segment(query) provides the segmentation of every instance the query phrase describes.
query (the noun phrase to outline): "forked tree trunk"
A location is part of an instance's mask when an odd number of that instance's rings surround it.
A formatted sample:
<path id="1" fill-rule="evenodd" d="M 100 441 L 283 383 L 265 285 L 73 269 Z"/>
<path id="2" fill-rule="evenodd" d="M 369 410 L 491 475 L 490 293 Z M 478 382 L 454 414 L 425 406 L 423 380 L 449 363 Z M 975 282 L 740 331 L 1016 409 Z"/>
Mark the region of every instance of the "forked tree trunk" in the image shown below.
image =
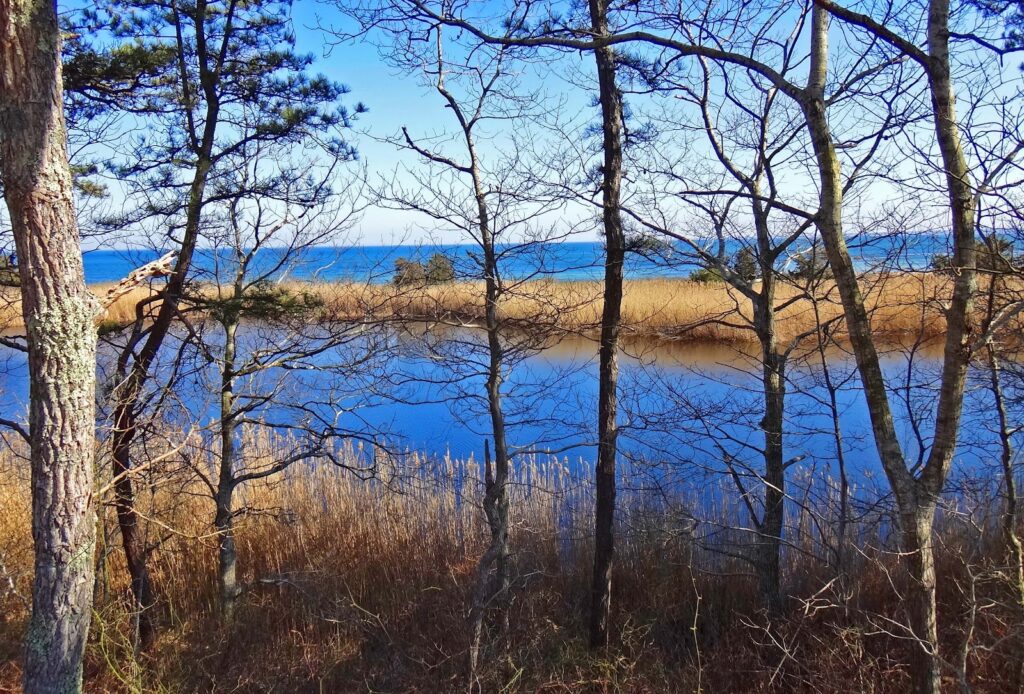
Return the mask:
<path id="1" fill-rule="evenodd" d="M 841 216 L 843 188 L 839 162 L 828 124 L 824 89 L 827 60 L 828 10 L 816 4 L 812 19 L 812 55 L 808 86 L 801 102 L 817 160 L 821 182 L 818 223 L 843 304 L 848 331 L 864 389 L 878 454 L 897 501 L 908 580 L 907 608 L 913 640 L 911 674 L 916 692 L 934 694 L 940 690 L 934 560 L 931 533 L 935 510 L 951 464 L 957 438 L 970 353 L 969 342 L 972 299 L 975 288 L 975 267 L 973 194 L 957 126 L 948 55 L 948 1 L 932 0 L 929 5 L 928 30 L 929 52 L 924 66 L 928 75 L 936 132 L 946 170 L 954 241 L 954 264 L 957 270 L 952 299 L 946 313 L 947 331 L 933 442 L 927 462 L 917 479 L 909 471 L 896 433 L 880 364 L 864 302 L 843 236 Z"/>
<path id="2" fill-rule="evenodd" d="M 24 690 L 29 694 L 81 692 L 82 662 L 91 616 L 95 535 L 93 462 L 96 337 L 94 318 L 98 304 L 86 290 L 73 198 L 63 113 L 59 31 L 54 1 L 0 0 L 0 170 L 17 250 L 23 314 L 28 340 L 32 498 L 32 529 L 35 553 L 32 610 L 25 643 Z"/>
<path id="3" fill-rule="evenodd" d="M 601 46 L 594 49 L 597 71 L 602 120 L 603 148 L 602 217 L 606 246 L 603 306 L 599 350 L 598 457 L 596 469 L 595 539 L 590 626 L 590 644 L 592 648 L 601 648 L 608 644 L 614 545 L 614 518 L 616 497 L 618 344 L 620 332 L 625 239 L 620 207 L 622 174 L 623 100 L 616 84 L 616 57 L 611 46 Z M 590 0 L 589 5 L 592 29 L 596 36 L 603 36 L 609 33 L 606 1 Z"/>

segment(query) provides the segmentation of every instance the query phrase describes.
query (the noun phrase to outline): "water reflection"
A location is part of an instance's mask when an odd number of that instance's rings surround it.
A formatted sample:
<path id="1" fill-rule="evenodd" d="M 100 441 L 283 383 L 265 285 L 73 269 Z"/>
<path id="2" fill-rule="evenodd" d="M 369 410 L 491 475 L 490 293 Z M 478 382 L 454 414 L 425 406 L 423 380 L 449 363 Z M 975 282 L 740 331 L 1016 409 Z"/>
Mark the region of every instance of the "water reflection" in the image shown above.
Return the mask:
<path id="1" fill-rule="evenodd" d="M 720 476 L 725 459 L 756 476 L 763 439 L 758 353 L 756 344 L 717 344 L 656 340 L 626 335 L 623 340 L 620 393 L 623 460 L 646 472 L 647 484 L 705 484 L 711 476 Z M 394 446 L 438 456 L 480 459 L 490 429 L 483 393 L 485 340 L 480 330 L 423 325 L 391 333 L 392 355 L 348 373 L 351 383 L 318 383 L 315 369 L 298 376 L 270 372 L 267 379 L 292 378 L 289 394 L 326 407 L 345 405 L 347 428 L 381 431 Z M 518 355 L 505 384 L 510 443 L 520 452 L 555 452 L 572 466 L 589 465 L 594 458 L 597 342 L 584 336 L 566 336 L 556 342 Z M 785 456 L 794 462 L 791 474 L 835 474 L 836 444 L 820 355 L 809 349 L 795 349 L 789 366 Z M 883 366 L 892 387 L 892 403 L 904 446 L 911 461 L 926 454 L 942 347 L 934 344 L 917 347 L 893 346 L 883 352 Z M 837 393 L 844 448 L 854 480 L 861 485 L 883 484 L 865 405 L 852 358 L 843 346 L 832 346 L 825 358 Z M 984 374 L 974 374 L 968 394 L 958 464 L 960 469 L 984 467 L 994 460 L 991 409 Z M 8 350 L 3 353 L 2 414 L 9 418 L 23 417 L 27 398 L 27 372 L 23 353 Z M 209 389 L 216 383 L 216 366 L 207 364 L 188 382 L 175 386 L 185 415 L 201 424 L 215 416 Z M 316 398 L 319 387 L 351 391 L 347 398 Z M 1021 408 L 1019 381 L 1008 382 L 1009 400 Z M 249 328 L 261 339 L 273 339 L 273 333 L 264 326 Z"/>

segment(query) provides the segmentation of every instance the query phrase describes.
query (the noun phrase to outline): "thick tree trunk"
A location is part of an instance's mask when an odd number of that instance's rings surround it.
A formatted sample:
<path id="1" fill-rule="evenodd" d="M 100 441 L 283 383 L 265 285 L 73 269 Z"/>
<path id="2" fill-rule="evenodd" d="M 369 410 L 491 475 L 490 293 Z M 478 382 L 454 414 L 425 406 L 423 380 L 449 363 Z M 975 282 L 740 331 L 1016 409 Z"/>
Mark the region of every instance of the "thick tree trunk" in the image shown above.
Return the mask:
<path id="1" fill-rule="evenodd" d="M 32 496 L 32 528 L 35 552 L 32 612 L 25 643 L 24 688 L 28 694 L 81 692 L 82 660 L 90 622 L 94 576 L 95 521 L 93 468 L 96 335 L 93 321 L 98 305 L 86 289 L 73 198 L 63 115 L 59 33 L 55 3 L 0 0 L 0 169 L 18 255 L 23 314 L 28 338 Z"/>
<path id="2" fill-rule="evenodd" d="M 614 519 L 616 496 L 618 350 L 621 318 L 625 240 L 620 207 L 622 167 L 623 100 L 616 84 L 616 57 L 610 45 L 594 49 L 597 70 L 602 118 L 603 146 L 603 207 L 602 216 L 606 245 L 604 296 L 599 349 L 598 454 L 596 471 L 595 538 L 590 629 L 591 648 L 600 648 L 607 645 L 611 604 L 611 586 L 614 555 Z M 590 0 L 589 5 L 593 33 L 599 37 L 608 34 L 607 6 L 604 0 Z"/>

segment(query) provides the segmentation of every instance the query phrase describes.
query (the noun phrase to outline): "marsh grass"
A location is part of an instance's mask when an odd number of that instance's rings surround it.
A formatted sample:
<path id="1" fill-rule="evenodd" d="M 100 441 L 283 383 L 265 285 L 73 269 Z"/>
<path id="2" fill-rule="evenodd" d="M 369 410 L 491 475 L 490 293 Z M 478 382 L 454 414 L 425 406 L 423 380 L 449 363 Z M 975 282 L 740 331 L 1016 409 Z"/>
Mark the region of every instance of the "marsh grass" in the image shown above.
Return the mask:
<path id="1" fill-rule="evenodd" d="M 186 447 L 181 455 L 201 457 L 149 474 L 139 488 L 160 607 L 158 641 L 147 654 L 133 652 L 125 575 L 111 508 L 102 508 L 95 615 L 86 673 L 88 691 L 163 692 L 465 691 L 466 617 L 468 594 L 487 532 L 479 505 L 481 469 L 476 461 L 409 457 L 381 460 L 375 477 L 368 480 L 330 466 L 295 467 L 284 478 L 242 486 L 238 530 L 241 575 L 247 588 L 235 621 L 226 627 L 218 621 L 212 501 L 188 468 L 212 464 L 200 448 Z M 590 653 L 585 642 L 591 556 L 592 479 L 585 467 L 564 460 L 520 459 L 512 482 L 514 588 L 500 602 L 509 612 L 508 628 L 490 622 L 481 683 L 483 691 L 833 691 L 839 681 L 861 691 L 903 691 L 908 644 L 876 627 L 881 618 L 901 617 L 899 572 L 886 530 L 887 506 L 873 501 L 854 524 L 857 549 L 840 581 L 824 561 L 831 538 L 827 521 L 837 510 L 834 486 L 821 479 L 819 497 L 791 514 L 784 578 L 791 597 L 786 615 L 770 620 L 761 612 L 750 566 L 731 555 L 750 539 L 733 496 L 715 493 L 712 501 L 644 490 L 642 484 L 624 484 L 619 500 L 613 646 L 606 652 Z M 20 638 L 26 622 L 31 566 L 26 462 L 7 453 L 0 464 L 0 552 L 5 564 L 0 591 L 0 690 L 17 687 Z M 950 648 L 958 644 L 962 596 L 954 587 L 964 571 L 963 546 L 973 545 L 962 524 L 948 523 L 940 533 L 940 595 Z M 290 448 L 288 440 L 249 433 L 247 443 L 271 458 Z M 1006 657 L 997 649 L 972 661 L 974 669 L 997 679 Z"/>
<path id="2" fill-rule="evenodd" d="M 742 343 L 756 341 L 754 333 L 747 329 L 751 318 L 748 300 L 724 283 L 705 283 L 679 279 L 648 279 L 626 281 L 623 308 L 624 334 L 698 342 Z M 284 286 L 294 291 L 310 293 L 322 301 L 322 320 L 437 321 L 458 324 L 479 324 L 483 319 L 483 292 L 480 283 L 462 282 L 428 286 L 398 287 L 390 284 L 324 283 L 287 282 Z M 948 298 L 950 283 L 945 273 L 896 273 L 862 277 L 862 287 L 876 334 L 883 340 L 928 339 L 943 335 L 946 329 L 942 306 Z M 501 307 L 501 315 L 513 327 L 551 332 L 595 334 L 600 320 L 602 287 L 600 282 L 539 280 L 511 285 Z M 815 328 L 813 304 L 804 297 L 804 289 L 789 283 L 779 288 L 778 305 L 788 304 L 778 315 L 779 338 L 788 341 Z M 149 288 L 137 288 L 115 302 L 100 319 L 100 330 L 112 330 L 134 321 L 138 303 L 152 296 Z M 837 322 L 836 337 L 843 339 L 842 310 L 834 283 L 825 280 L 813 291 L 821 320 Z M 17 290 L 0 288 L 0 324 L 13 331 L 21 325 Z M 110 284 L 91 287 L 98 296 L 104 295 Z M 151 310 L 159 305 L 158 300 L 148 304 Z M 207 286 L 205 291 L 216 293 L 216 287 Z"/>

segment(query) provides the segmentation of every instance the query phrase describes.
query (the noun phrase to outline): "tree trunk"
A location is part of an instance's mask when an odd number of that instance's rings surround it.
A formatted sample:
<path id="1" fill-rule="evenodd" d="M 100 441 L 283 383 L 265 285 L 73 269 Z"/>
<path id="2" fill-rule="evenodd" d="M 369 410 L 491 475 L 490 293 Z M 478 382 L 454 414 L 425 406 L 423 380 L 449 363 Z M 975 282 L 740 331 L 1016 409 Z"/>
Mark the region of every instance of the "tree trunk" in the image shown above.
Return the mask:
<path id="1" fill-rule="evenodd" d="M 620 208 L 622 168 L 623 101 L 616 84 L 616 57 L 610 45 L 594 48 L 599 84 L 603 139 L 603 203 L 602 218 L 606 243 L 604 290 L 599 352 L 598 453 L 596 472 L 595 538 L 590 629 L 590 644 L 593 649 L 607 646 L 610 614 L 611 586 L 614 551 L 614 519 L 616 491 L 618 347 L 620 330 L 625 240 Z M 608 35 L 607 5 L 604 0 L 590 0 L 589 9 L 594 35 Z"/>
<path id="2" fill-rule="evenodd" d="M 936 657 L 938 645 L 936 598 L 935 594 L 936 584 L 934 557 L 932 542 L 932 524 L 936 506 L 929 504 L 921 505 L 901 515 L 903 545 L 910 581 L 907 596 L 909 624 L 917 643 L 911 643 L 911 674 L 915 691 L 937 693 L 941 690 L 939 664 Z"/>
<path id="3" fill-rule="evenodd" d="M 488 342 L 488 371 L 486 383 L 488 406 L 495 447 L 494 469 L 492 474 L 490 455 L 485 443 L 485 491 L 483 506 L 491 534 L 489 546 L 479 563 L 477 579 L 470 612 L 470 626 L 471 638 L 469 664 L 471 682 L 475 681 L 483 632 L 484 617 L 489 603 L 496 597 L 507 593 L 509 585 L 508 548 L 509 524 L 509 502 L 507 490 L 510 468 L 510 464 L 502 402 L 503 363 L 504 355 L 501 339 L 498 312 L 499 291 L 497 259 L 483 187 L 479 179 L 474 147 L 467 130 L 466 135 L 472 162 L 472 173 L 478 208 L 478 219 L 484 256 L 484 266 L 486 290 L 486 306 L 485 317 Z"/>
<path id="4" fill-rule="evenodd" d="M 484 479 L 483 510 L 490 532 L 490 541 L 477 569 L 477 581 L 470 610 L 470 638 L 469 661 L 470 680 L 474 682 L 479 664 L 480 644 L 483 634 L 483 617 L 489 602 L 509 591 L 509 500 L 508 496 L 509 462 L 508 442 L 505 433 L 505 416 L 502 404 L 503 363 L 505 354 L 501 339 L 501 325 L 498 315 L 498 307 L 500 288 L 498 282 L 498 259 L 482 184 L 479 177 L 476 155 L 470 131 L 465 128 L 466 142 L 469 150 L 483 257 L 483 268 L 486 291 L 485 324 L 487 335 L 487 409 L 490 416 L 490 429 L 495 440 L 495 467 L 492 475 L 489 450 L 484 450 Z M 493 564 L 495 568 L 493 576 L 489 571 Z"/>
<path id="5" fill-rule="evenodd" d="M 86 289 L 73 198 L 63 113 L 59 31 L 55 3 L 0 0 L 0 169 L 18 255 L 23 317 L 27 328 L 30 387 L 30 428 L 32 495 L 32 529 L 35 553 L 32 610 L 26 638 L 23 683 L 27 694 L 81 691 L 82 661 L 90 622 L 94 576 L 95 523 L 93 466 L 96 335 L 93 321 L 98 305 Z"/>
<path id="6" fill-rule="evenodd" d="M 1017 531 L 1018 511 L 1018 497 L 1014 466 L 1013 435 L 1001 382 L 1001 365 L 995 346 L 990 343 L 987 347 L 990 373 L 990 385 L 994 398 L 999 425 L 998 434 L 1000 442 L 1000 462 L 1003 479 L 1005 502 L 1003 514 L 1003 533 L 1007 546 L 1012 587 L 1016 595 L 1018 605 L 1024 608 L 1024 550 Z"/>
<path id="7" fill-rule="evenodd" d="M 218 579 L 222 622 L 228 623 L 233 619 L 237 600 L 240 594 L 237 578 L 237 553 L 233 525 L 233 489 L 229 486 L 220 491 L 216 499 L 215 529 L 218 536 Z"/>
<path id="8" fill-rule="evenodd" d="M 162 294 L 160 307 L 145 343 L 130 367 L 125 365 L 135 346 L 130 343 L 121 358 L 119 373 L 127 369 L 128 374 L 114 394 L 114 426 L 111 438 L 112 468 L 116 480 L 114 488 L 115 504 L 132 594 L 138 616 L 139 645 L 144 649 L 151 643 L 155 635 L 155 595 L 147 565 L 147 548 L 139 527 L 134 486 L 130 476 L 133 467 L 131 449 L 139 427 L 138 409 L 150 371 L 176 315 L 198 236 L 200 216 L 206 181 L 210 166 L 209 158 L 201 155 L 190 191 L 186 215 L 185 231 L 174 271 Z"/>
<path id="9" fill-rule="evenodd" d="M 781 590 L 780 559 L 784 521 L 785 478 L 783 439 L 785 389 L 783 359 L 776 351 L 773 318 L 768 318 L 764 323 L 769 330 L 762 332 L 762 363 L 765 410 L 762 426 L 765 444 L 764 459 L 764 508 L 762 521 L 759 528 L 759 555 L 760 589 L 768 614 L 779 614 L 783 608 Z M 763 312 L 772 312 L 773 306 L 769 303 L 761 308 Z"/>
<path id="10" fill-rule="evenodd" d="M 841 216 L 843 191 L 839 162 L 828 124 L 824 88 L 827 70 L 828 12 L 816 4 L 812 18 L 812 54 L 808 85 L 801 103 L 814 148 L 820 176 L 820 202 L 817 222 L 843 304 L 846 323 L 864 390 L 876 446 L 884 470 L 894 492 L 901 519 L 906 568 L 909 575 L 908 597 L 909 625 L 921 643 L 913 646 L 911 674 L 916 692 L 934 694 L 939 691 L 938 651 L 934 564 L 930 534 L 934 510 L 952 455 L 958 427 L 966 365 L 958 363 L 965 357 L 963 337 L 967 322 L 962 312 L 970 306 L 970 297 L 963 292 L 973 286 L 973 227 L 966 247 L 961 247 L 963 216 L 954 211 L 955 258 L 972 278 L 957 278 L 952 305 L 947 315 L 947 339 L 934 440 L 929 460 L 918 481 L 909 471 L 896 433 L 884 379 L 865 306 L 843 233 Z M 960 173 L 966 177 L 966 164 Z"/>
<path id="11" fill-rule="evenodd" d="M 237 332 L 238 322 L 232 321 L 225 324 L 225 343 L 222 373 L 220 423 L 221 443 L 221 454 L 216 499 L 215 529 L 218 537 L 218 574 L 222 621 L 228 622 L 234 617 L 235 605 L 240 592 L 236 577 L 237 554 L 233 524 L 233 493 L 235 485 L 234 472 L 236 450 L 235 439 L 237 427 L 234 414 L 234 377 Z"/>
<path id="12" fill-rule="evenodd" d="M 128 372 L 114 393 L 114 427 L 111 438 L 112 467 L 114 475 L 120 480 L 115 486 L 115 503 L 132 593 L 139 616 L 139 639 L 143 648 L 150 643 L 155 632 L 154 614 L 155 596 L 147 566 L 147 549 L 139 530 L 134 489 L 129 476 L 133 466 L 131 454 L 132 445 L 139 428 L 138 410 L 151 369 L 176 316 L 199 235 L 207 181 L 212 165 L 216 131 L 219 123 L 220 106 L 216 82 L 220 75 L 205 70 L 200 79 L 200 87 L 207 100 L 194 172 L 186 204 L 184 230 L 174 270 L 162 292 L 160 306 L 138 355 L 134 356 L 137 338 L 129 342 L 119 359 L 119 373 Z M 196 5 L 195 29 L 198 38 L 205 42 L 206 4 Z M 186 102 L 182 108 L 192 108 Z"/>
<path id="13" fill-rule="evenodd" d="M 130 590 L 134 602 L 135 620 L 138 647 L 144 651 L 150 646 L 155 636 L 154 611 L 155 598 L 147 565 L 145 541 L 136 515 L 134 486 L 131 476 L 131 463 L 130 448 L 136 428 L 134 409 L 134 402 L 119 401 L 115 407 L 115 425 L 112 437 L 112 468 L 115 479 L 114 488 L 114 505 L 121 536 L 126 565 L 130 580 Z"/>

